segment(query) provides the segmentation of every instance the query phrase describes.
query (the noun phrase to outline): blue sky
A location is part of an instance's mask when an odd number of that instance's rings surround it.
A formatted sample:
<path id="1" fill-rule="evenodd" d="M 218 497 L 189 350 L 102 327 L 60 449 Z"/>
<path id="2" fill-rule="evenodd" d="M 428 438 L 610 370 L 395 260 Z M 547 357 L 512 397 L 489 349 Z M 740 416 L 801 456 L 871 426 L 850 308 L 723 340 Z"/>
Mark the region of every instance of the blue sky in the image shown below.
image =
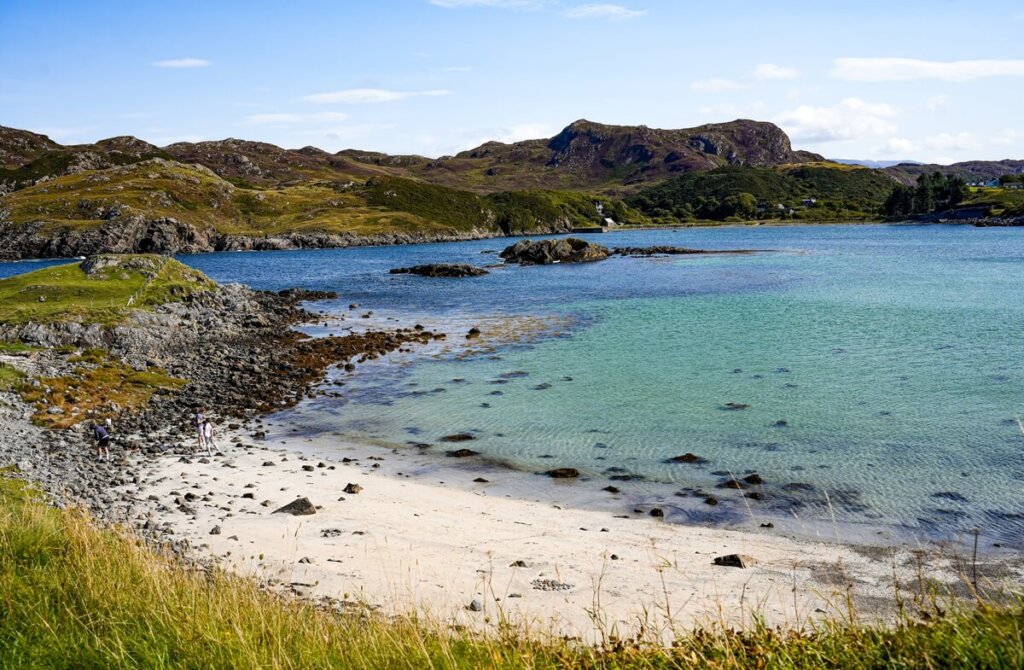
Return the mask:
<path id="1" fill-rule="evenodd" d="M 249 2 L 81 2 L 0 0 L 0 124 L 43 132 L 63 143 L 85 142 L 128 133 L 158 144 L 230 137 L 262 140 L 293 148 L 312 144 L 331 151 L 353 148 L 437 156 L 469 148 L 489 139 L 507 141 L 550 136 L 575 119 L 676 128 L 743 117 L 776 122 L 790 133 L 795 146 L 838 158 L 911 159 L 942 162 L 970 159 L 1024 158 L 1024 1 L 926 1 L 681 0 L 418 0 Z"/>

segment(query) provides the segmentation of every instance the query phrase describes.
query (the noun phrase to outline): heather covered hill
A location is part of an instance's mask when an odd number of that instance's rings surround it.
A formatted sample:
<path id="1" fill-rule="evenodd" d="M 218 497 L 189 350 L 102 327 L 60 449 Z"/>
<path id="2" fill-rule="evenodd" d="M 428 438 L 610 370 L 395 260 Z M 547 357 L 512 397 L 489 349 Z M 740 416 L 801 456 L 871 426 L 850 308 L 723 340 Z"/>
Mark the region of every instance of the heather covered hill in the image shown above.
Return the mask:
<path id="1" fill-rule="evenodd" d="M 628 203 L 656 219 L 737 221 L 758 219 L 837 220 L 873 219 L 880 216 L 882 205 L 896 183 L 883 172 L 866 168 L 828 163 L 809 163 L 776 167 L 723 167 L 708 171 L 691 172 L 644 190 L 628 198 Z"/>
<path id="2" fill-rule="evenodd" d="M 559 232 L 599 224 L 605 216 L 614 215 L 624 222 L 643 223 L 648 219 L 614 198 L 550 191 L 485 196 L 399 177 L 379 176 L 363 180 L 299 180 L 290 185 L 261 188 L 240 188 L 204 166 L 157 158 L 102 170 L 89 170 L 48 179 L 0 197 L 0 258 L 72 256 L 104 252 L 155 252 L 166 253 L 387 244 L 490 237 L 510 234 Z"/>
<path id="3" fill-rule="evenodd" d="M 61 147 L 47 136 L 18 129 L 0 126 L 0 168 L 17 168 L 45 153 Z"/>
<path id="4" fill-rule="evenodd" d="M 91 170 L 97 170 L 136 163 L 154 158 L 168 158 L 168 154 L 160 148 L 132 136 L 121 136 L 105 139 L 92 144 L 61 146 L 42 136 L 0 126 L 0 154 L 4 159 L 4 167 L 0 168 L 0 194 L 32 186 L 38 181 Z"/>

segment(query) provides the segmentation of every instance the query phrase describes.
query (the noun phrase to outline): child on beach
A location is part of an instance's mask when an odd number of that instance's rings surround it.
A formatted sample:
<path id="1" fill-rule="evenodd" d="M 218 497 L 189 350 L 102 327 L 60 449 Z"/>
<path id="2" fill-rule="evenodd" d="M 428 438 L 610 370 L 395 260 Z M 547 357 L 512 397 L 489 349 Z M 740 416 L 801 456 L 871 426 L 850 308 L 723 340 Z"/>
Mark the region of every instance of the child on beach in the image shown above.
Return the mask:
<path id="1" fill-rule="evenodd" d="M 212 423 L 209 419 L 205 419 L 201 427 L 201 443 L 204 443 L 207 451 L 207 455 L 213 455 L 214 451 L 220 451 L 213 439 L 213 427 Z"/>
<path id="2" fill-rule="evenodd" d="M 110 461 L 109 445 L 110 441 L 110 435 L 108 431 L 104 426 L 93 423 L 90 426 L 93 436 L 97 443 L 97 461 Z"/>

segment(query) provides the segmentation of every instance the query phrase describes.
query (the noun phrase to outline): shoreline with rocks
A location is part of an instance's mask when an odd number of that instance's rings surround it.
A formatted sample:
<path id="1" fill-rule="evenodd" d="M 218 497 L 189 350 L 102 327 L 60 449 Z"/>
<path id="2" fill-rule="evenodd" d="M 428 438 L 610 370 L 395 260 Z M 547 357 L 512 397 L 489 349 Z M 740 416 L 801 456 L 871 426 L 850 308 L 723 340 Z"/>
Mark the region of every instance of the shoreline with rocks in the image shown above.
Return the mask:
<path id="1" fill-rule="evenodd" d="M 956 556 L 936 548 L 862 546 L 739 530 L 665 523 L 661 518 L 615 514 L 610 510 L 577 507 L 573 482 L 508 471 L 458 458 L 439 467 L 435 455 L 329 437 L 287 437 L 292 427 L 284 420 L 254 418 L 219 434 L 216 456 L 198 454 L 192 440 L 160 435 L 173 443 L 158 451 L 114 449 L 114 462 L 95 463 L 84 439 L 77 449 L 12 413 L 9 405 L 0 415 L 0 422 L 21 439 L 37 443 L 35 456 L 21 455 L 22 476 L 41 483 L 62 505 L 85 505 L 102 523 L 122 525 L 191 562 L 253 578 L 269 590 L 335 608 L 376 611 L 392 617 L 412 613 L 450 625 L 495 632 L 500 621 L 512 622 L 540 635 L 564 636 L 594 644 L 613 635 L 625 639 L 644 632 L 669 639 L 674 631 L 713 624 L 739 627 L 752 624 L 756 614 L 768 625 L 795 629 L 846 613 L 851 603 L 859 617 L 886 622 L 896 615 L 896 592 L 913 593 L 923 574 L 929 584 L 961 597 L 969 597 L 968 570 L 977 569 L 987 591 L 1009 589 L 1024 576 L 1024 561 Z M 74 470 L 80 486 L 68 486 L 60 475 Z"/>
<path id="2" fill-rule="evenodd" d="M 860 615 L 885 620 L 893 616 L 897 582 L 905 589 L 923 572 L 953 593 L 964 594 L 967 562 L 937 547 L 882 547 L 800 539 L 760 532 L 667 523 L 651 510 L 638 516 L 585 505 L 571 472 L 540 477 L 472 459 L 439 458 L 441 453 L 349 442 L 342 436 L 305 437 L 271 413 L 316 395 L 326 370 L 441 346 L 445 336 L 422 326 L 381 329 L 382 322 L 359 318 L 364 330 L 343 336 L 304 337 L 293 328 L 325 319 L 309 309 L 329 295 L 295 290 L 273 295 L 231 284 L 184 301 L 133 314 L 126 324 L 109 329 L 77 328 L 64 323 L 3 333 L 48 348 L 25 361 L 51 374 L 62 370 L 56 347 L 103 347 L 135 367 L 160 366 L 191 381 L 179 393 L 158 395 L 143 412 L 116 418 L 114 461 L 95 463 L 89 439 L 80 431 L 50 431 L 32 424 L 33 409 L 11 393 L 0 394 L 0 465 L 13 465 L 51 495 L 56 504 L 86 506 L 102 523 L 123 525 L 188 560 L 251 576 L 273 590 L 345 607 L 378 609 L 389 614 L 419 613 L 456 625 L 492 631 L 499 621 L 516 621 L 538 632 L 595 642 L 611 634 L 626 639 L 642 630 L 662 633 L 703 623 L 750 624 L 755 613 L 772 626 L 799 627 L 824 616 L 842 614 L 851 598 Z M 198 455 L 189 415 L 201 404 L 220 420 L 217 457 Z M 983 558 L 977 565 L 990 589 L 1021 581 L 1023 562 Z M 292 514 L 274 511 L 305 498 Z M 475 337 L 472 346 L 490 346 Z"/>

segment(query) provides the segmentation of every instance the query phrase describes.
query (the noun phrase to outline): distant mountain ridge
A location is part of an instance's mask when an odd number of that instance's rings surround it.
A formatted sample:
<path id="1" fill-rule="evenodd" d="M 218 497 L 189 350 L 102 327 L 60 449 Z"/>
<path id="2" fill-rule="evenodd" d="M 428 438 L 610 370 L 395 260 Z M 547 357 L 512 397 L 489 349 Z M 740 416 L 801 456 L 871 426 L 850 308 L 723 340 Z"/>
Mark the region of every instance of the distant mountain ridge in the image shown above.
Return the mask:
<path id="1" fill-rule="evenodd" d="M 413 155 L 389 155 L 378 152 L 350 149 L 331 154 L 314 147 L 290 150 L 266 143 L 235 139 L 174 144 L 161 148 L 132 137 L 116 137 L 90 144 L 62 146 L 40 134 L 0 127 L 0 179 L 19 189 L 39 179 L 132 163 L 158 157 L 203 165 L 223 177 L 243 185 L 270 186 L 314 178 L 331 179 L 341 176 L 367 178 L 376 175 L 402 176 L 483 194 L 536 188 L 621 193 L 633 192 L 678 174 L 731 165 L 760 167 L 825 160 L 819 155 L 792 149 L 788 136 L 772 123 L 742 120 L 676 130 L 655 129 L 644 126 L 614 126 L 579 119 L 551 138 L 511 143 L 489 142 L 470 150 L 435 159 Z"/>
<path id="2" fill-rule="evenodd" d="M 345 151 L 338 154 L 360 162 L 417 176 L 433 182 L 483 193 L 530 188 L 553 188 L 627 194 L 690 170 L 706 170 L 729 165 L 760 167 L 825 160 L 819 155 L 792 149 L 788 136 L 772 123 L 742 120 L 677 130 L 654 129 L 643 126 L 615 126 L 578 119 L 552 138 L 510 143 L 488 142 L 476 148 L 436 159 L 413 156 L 391 156 L 374 152 Z"/>
<path id="3" fill-rule="evenodd" d="M 849 159 L 831 158 L 830 161 L 846 165 L 855 165 L 877 169 L 892 167 L 904 164 L 911 165 L 920 165 L 920 162 L 907 159 L 903 160 L 878 160 L 856 159 Z"/>
<path id="4" fill-rule="evenodd" d="M 176 143 L 161 148 L 129 135 L 65 147 L 38 133 L 0 126 L 0 256 L 15 257 L 75 255 L 100 252 L 163 252 L 262 249 L 415 242 L 566 231 L 603 225 L 608 221 L 646 225 L 708 220 L 797 219 L 819 221 L 879 216 L 881 203 L 894 182 L 912 183 L 923 172 L 952 170 L 971 181 L 1024 171 L 1024 161 L 973 161 L 950 166 L 903 164 L 878 170 L 826 161 L 821 155 L 793 149 L 787 134 L 772 123 L 742 120 L 674 130 L 574 121 L 553 137 L 512 143 L 490 142 L 452 156 L 433 158 L 348 149 L 333 154 L 314 147 L 286 149 L 268 143 L 236 139 Z"/>

